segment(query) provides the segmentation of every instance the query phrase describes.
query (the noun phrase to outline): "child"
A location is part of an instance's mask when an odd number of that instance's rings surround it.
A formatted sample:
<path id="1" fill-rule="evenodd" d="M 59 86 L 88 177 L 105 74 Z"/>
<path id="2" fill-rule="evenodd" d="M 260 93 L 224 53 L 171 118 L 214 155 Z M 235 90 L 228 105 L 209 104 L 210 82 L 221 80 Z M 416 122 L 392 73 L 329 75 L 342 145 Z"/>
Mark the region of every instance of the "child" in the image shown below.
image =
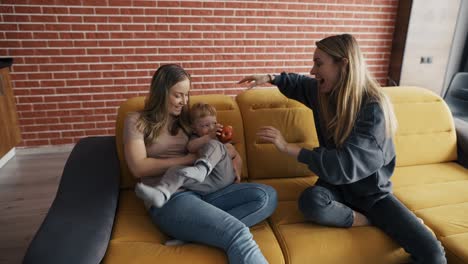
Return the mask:
<path id="1" fill-rule="evenodd" d="M 159 208 L 163 206 L 177 190 L 183 187 L 203 195 L 219 190 L 235 182 L 239 182 L 242 168 L 242 161 L 240 156 L 231 143 L 224 144 L 215 139 L 223 127 L 217 123 L 216 114 L 216 110 L 212 105 L 201 103 L 197 103 L 192 106 L 190 110 L 190 119 L 194 133 L 187 145 L 187 150 L 192 153 L 198 153 L 199 159 L 195 162 L 194 166 L 189 167 L 183 166 L 175 166 L 167 170 L 158 184 L 153 187 L 138 182 L 135 188 L 136 195 L 147 203 Z"/>

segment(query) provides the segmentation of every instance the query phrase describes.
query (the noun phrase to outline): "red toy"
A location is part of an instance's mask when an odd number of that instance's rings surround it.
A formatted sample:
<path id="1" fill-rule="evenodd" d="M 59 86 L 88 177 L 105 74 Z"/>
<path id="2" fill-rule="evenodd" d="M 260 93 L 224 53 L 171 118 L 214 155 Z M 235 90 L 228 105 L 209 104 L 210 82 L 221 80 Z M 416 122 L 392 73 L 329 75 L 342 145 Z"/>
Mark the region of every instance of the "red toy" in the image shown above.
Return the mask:
<path id="1" fill-rule="evenodd" d="M 224 126 L 221 132 L 221 134 L 217 135 L 218 139 L 223 143 L 226 143 L 232 140 L 233 133 L 233 129 L 232 126 L 228 125 L 226 126 Z"/>

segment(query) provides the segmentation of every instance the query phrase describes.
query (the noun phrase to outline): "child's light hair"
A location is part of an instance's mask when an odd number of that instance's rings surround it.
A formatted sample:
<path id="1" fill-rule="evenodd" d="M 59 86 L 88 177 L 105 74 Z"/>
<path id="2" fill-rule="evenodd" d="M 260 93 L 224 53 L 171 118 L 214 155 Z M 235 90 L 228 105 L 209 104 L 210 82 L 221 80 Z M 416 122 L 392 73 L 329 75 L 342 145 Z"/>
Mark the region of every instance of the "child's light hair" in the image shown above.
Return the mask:
<path id="1" fill-rule="evenodd" d="M 196 120 L 208 116 L 216 116 L 217 114 L 215 107 L 209 104 L 203 103 L 194 103 L 190 108 L 190 121 L 193 125 Z"/>

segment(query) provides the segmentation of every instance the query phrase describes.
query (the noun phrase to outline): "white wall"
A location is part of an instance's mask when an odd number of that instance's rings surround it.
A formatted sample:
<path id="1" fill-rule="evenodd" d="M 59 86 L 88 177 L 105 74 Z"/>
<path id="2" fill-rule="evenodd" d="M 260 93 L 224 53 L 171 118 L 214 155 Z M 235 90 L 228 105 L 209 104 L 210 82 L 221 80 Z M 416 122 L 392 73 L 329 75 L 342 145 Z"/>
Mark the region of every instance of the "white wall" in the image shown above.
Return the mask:
<path id="1" fill-rule="evenodd" d="M 409 85 L 420 86 L 431 90 L 440 95 L 443 89 L 445 76 L 447 69 L 448 61 L 453 40 L 455 28 L 461 1 L 467 0 L 450 0 L 446 1 L 434 0 L 413 0 L 413 4 L 410 17 L 407 37 L 403 60 L 400 85 Z M 432 64 L 420 64 L 421 57 L 432 57 Z"/>

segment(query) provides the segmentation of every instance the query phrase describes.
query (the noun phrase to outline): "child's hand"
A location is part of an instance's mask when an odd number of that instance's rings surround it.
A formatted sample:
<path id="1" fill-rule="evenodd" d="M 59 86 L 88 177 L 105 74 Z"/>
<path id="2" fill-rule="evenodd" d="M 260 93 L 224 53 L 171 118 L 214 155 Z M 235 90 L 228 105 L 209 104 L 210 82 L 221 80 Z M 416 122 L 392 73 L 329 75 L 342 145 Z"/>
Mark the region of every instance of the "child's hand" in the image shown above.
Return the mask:
<path id="1" fill-rule="evenodd" d="M 216 139 L 221 133 L 223 126 L 221 124 L 217 123 L 216 125 L 211 128 L 208 134 L 212 139 Z"/>

